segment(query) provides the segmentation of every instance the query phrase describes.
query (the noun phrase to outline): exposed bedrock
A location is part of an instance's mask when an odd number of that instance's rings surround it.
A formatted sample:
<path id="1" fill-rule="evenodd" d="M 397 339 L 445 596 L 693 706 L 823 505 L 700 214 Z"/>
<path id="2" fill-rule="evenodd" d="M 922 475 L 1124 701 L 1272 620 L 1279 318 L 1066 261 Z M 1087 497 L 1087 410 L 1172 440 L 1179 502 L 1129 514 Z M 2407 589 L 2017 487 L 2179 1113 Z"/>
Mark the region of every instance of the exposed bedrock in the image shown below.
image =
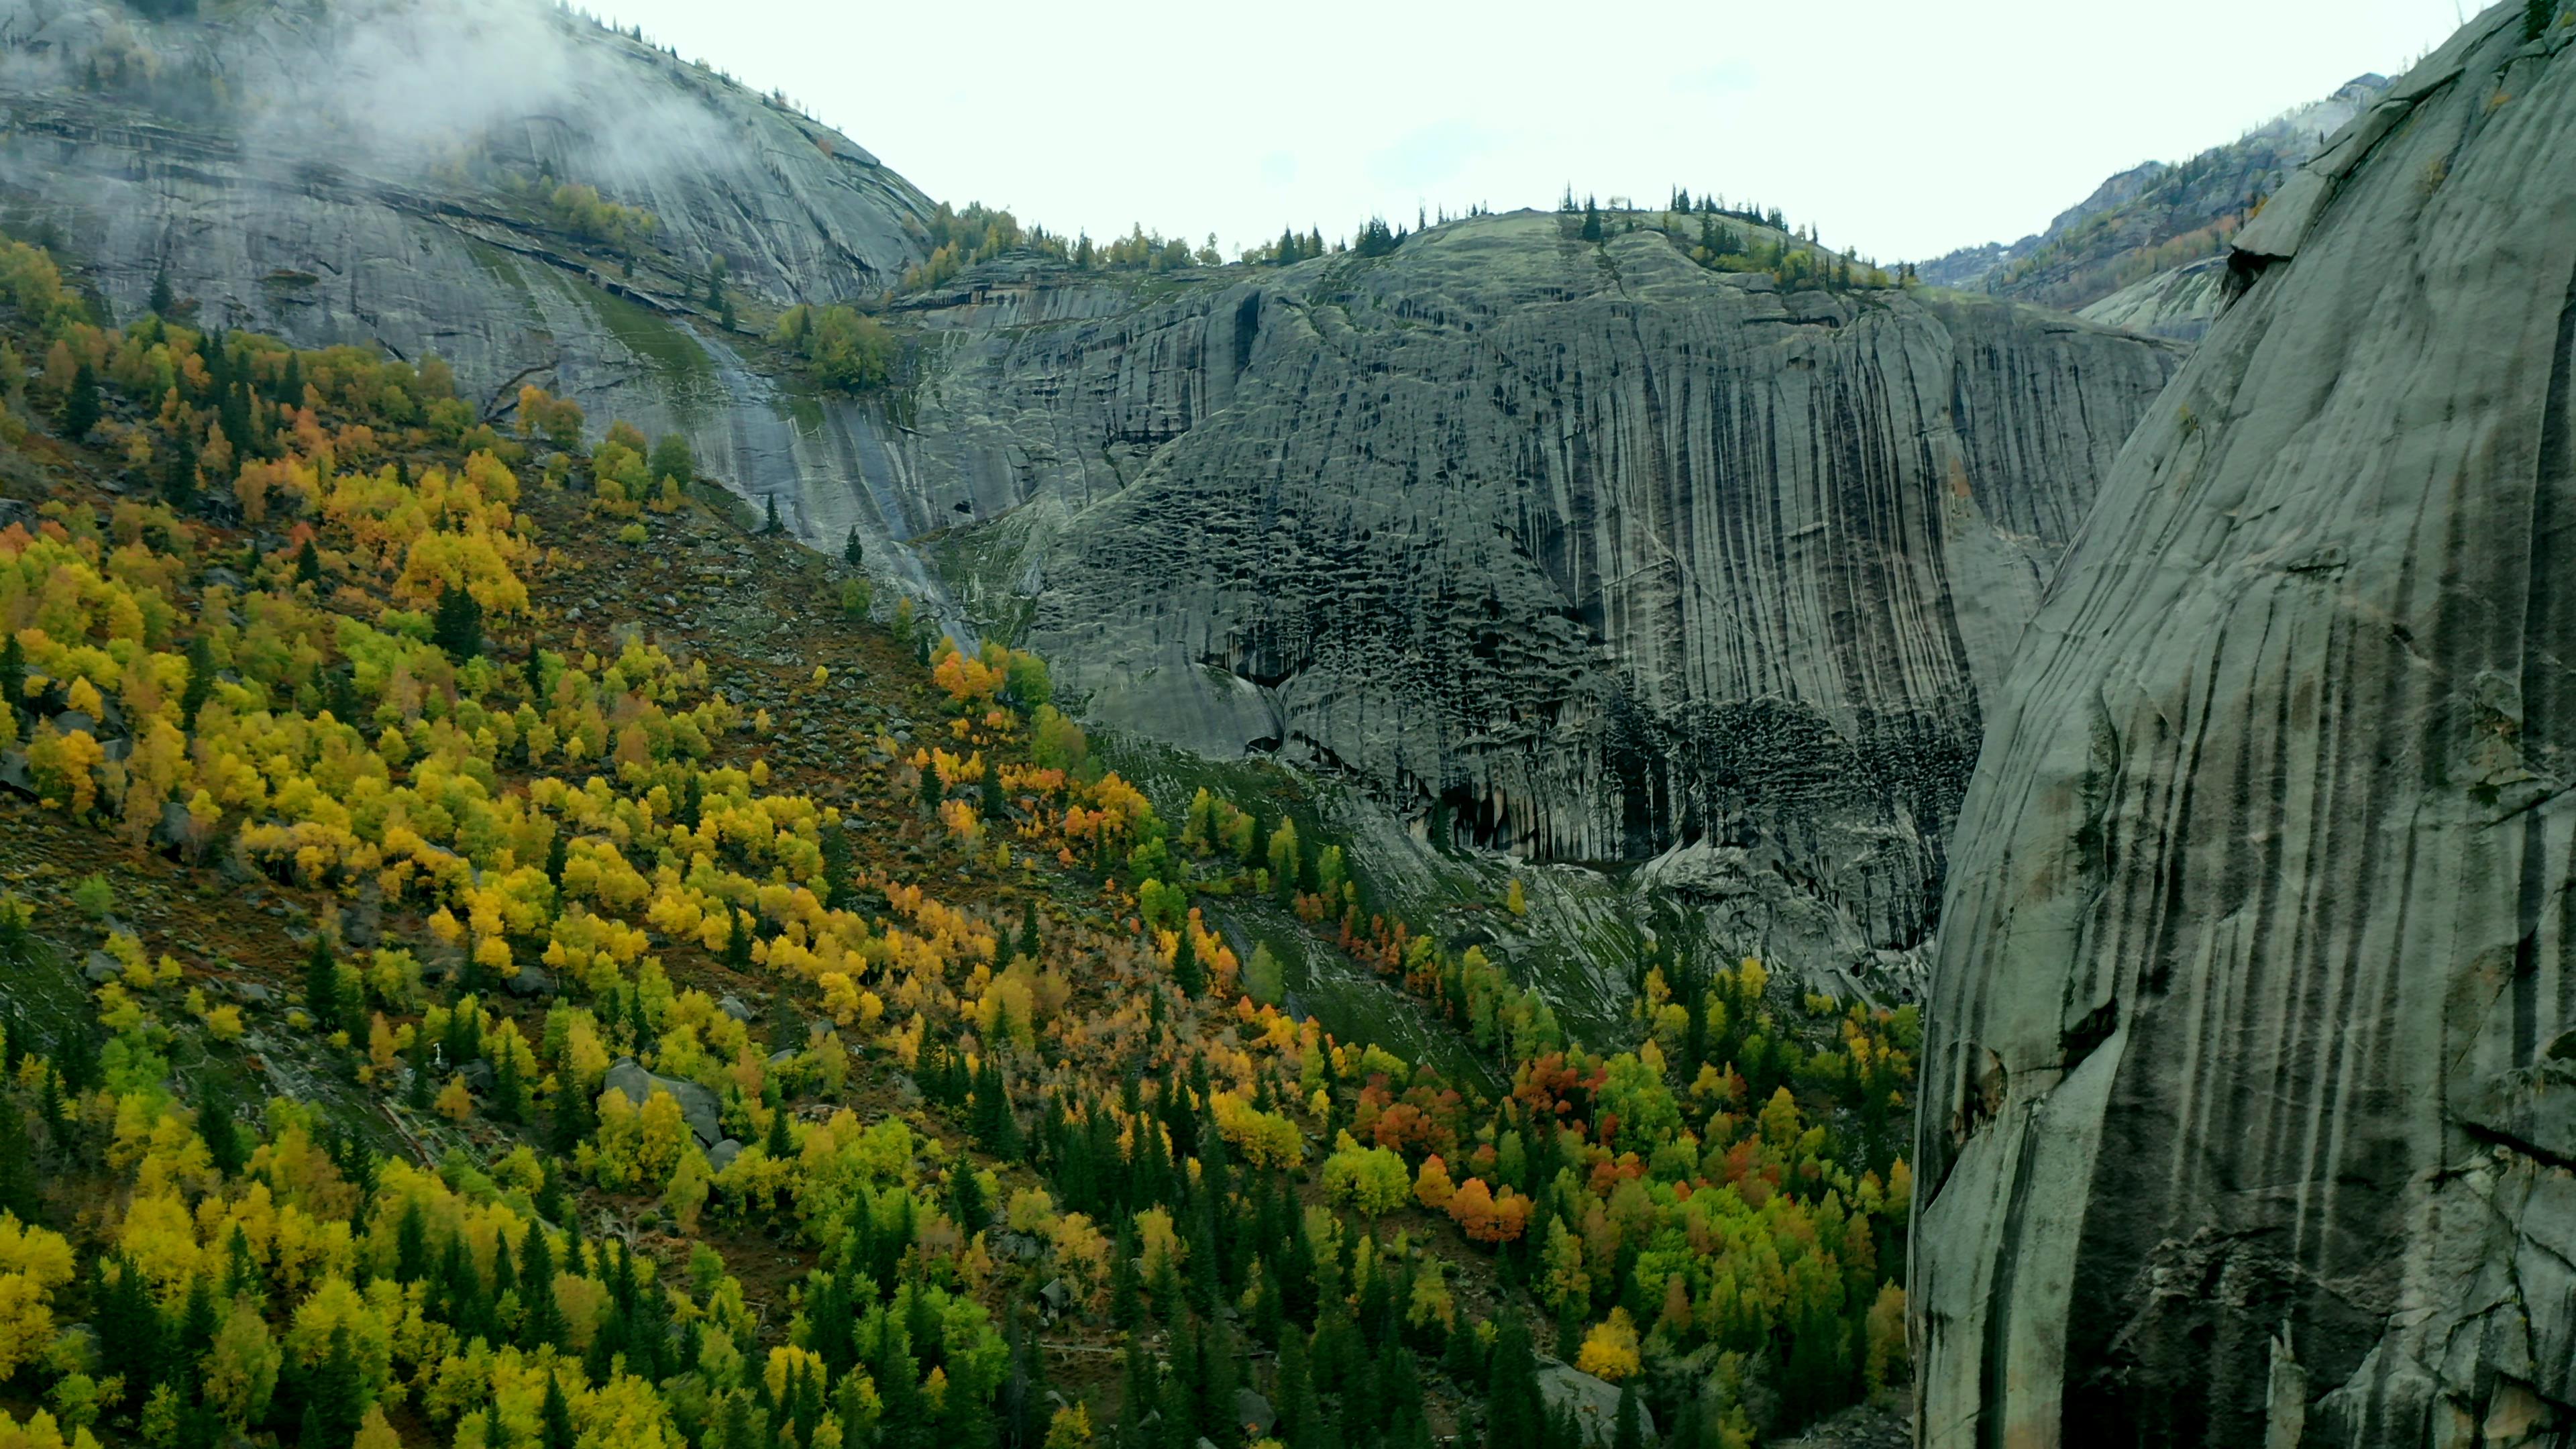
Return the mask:
<path id="1" fill-rule="evenodd" d="M 980 328 L 978 311 L 1023 315 L 1050 291 L 1044 276 L 927 313 L 960 329 L 921 394 L 904 464 L 963 521 L 1027 501 L 948 545 L 949 574 L 986 616 L 1017 614 L 1103 717 L 1215 755 L 1261 750 L 1358 779 L 1403 815 L 1460 841 L 1561 860 L 1645 860 L 1687 845 L 1692 859 L 1665 863 L 1673 886 L 1744 913 L 1744 946 L 1837 964 L 1920 942 L 1937 900 L 1944 834 L 1974 757 L 1979 705 L 2123 437 L 2180 358 L 2177 349 L 2021 306 L 1913 293 L 1775 295 L 1769 282 L 1706 273 L 1646 230 L 1587 245 L 1555 214 L 1520 213 L 1444 225 L 1381 260 L 1331 259 L 1200 283 L 1114 316 L 1007 329 Z"/>
<path id="2" fill-rule="evenodd" d="M 2348 126 L 2235 240 L 2236 298 L 2129 442 L 1998 693 L 1955 837 L 1925 1045 L 1913 1278 L 1923 1441 L 1932 1446 L 2566 1444 L 2576 1424 L 2576 969 L 2576 589 L 2576 25 L 2527 43 L 2517 3 L 2485 14 Z"/>

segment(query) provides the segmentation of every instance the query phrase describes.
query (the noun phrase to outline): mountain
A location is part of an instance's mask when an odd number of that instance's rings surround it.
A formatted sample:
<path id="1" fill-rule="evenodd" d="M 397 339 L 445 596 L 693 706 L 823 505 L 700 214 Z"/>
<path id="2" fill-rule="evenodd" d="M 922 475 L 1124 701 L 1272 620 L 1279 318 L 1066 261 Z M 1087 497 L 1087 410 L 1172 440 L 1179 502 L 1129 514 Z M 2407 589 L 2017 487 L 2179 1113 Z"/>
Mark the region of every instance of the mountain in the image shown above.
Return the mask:
<path id="1" fill-rule="evenodd" d="M 1385 255 L 1337 254 L 1291 265 L 1112 271 L 1010 249 L 925 288 L 896 285 L 934 247 L 929 203 L 848 139 L 625 35 L 495 0 L 376 4 L 144 22 L 93 7 L 28 12 L 29 60 L 8 70 L 0 191 L 9 220 L 55 229 L 81 280 L 130 317 L 163 271 L 200 318 L 446 361 L 481 414 L 507 425 L 518 386 L 536 382 L 603 416 L 685 435 L 704 471 L 831 551 L 854 533 L 870 570 L 965 638 L 993 633 L 1044 651 L 1097 720 L 1216 759 L 1275 758 L 1346 786 L 1350 826 L 1381 863 L 1440 899 L 1489 871 L 1451 846 L 1620 871 L 1563 875 L 1582 920 L 1544 908 L 1493 946 L 1591 1024 L 1617 1023 L 1660 915 L 1724 950 L 1910 992 L 1939 894 L 1945 833 L 1973 757 L 1981 700 L 2125 434 L 2180 358 L 2173 348 L 2006 301 L 1794 282 L 1694 263 L 1695 225 L 1616 213 L 1598 243 L 1552 212 L 1476 217 L 1414 235 Z M 788 306 L 856 299 L 877 308 L 904 357 L 892 386 L 857 396 L 815 388 L 762 334 Z M 1822 254 L 1749 219 L 1726 221 L 1743 244 Z M 715 256 L 739 316 L 709 300 Z"/>
<path id="2" fill-rule="evenodd" d="M 2389 85 L 2385 77 L 2370 73 L 2348 82 L 2330 95 L 2274 118 L 2239 138 L 2178 163 L 2148 162 L 2108 178 L 2088 198 L 2057 216 L 2046 230 L 2012 243 L 1963 248 L 1917 266 L 1924 282 L 2061 307 L 2114 326 L 2187 340 L 2197 337 L 2216 307 L 2197 281 L 2177 282 L 2177 272 L 2203 276 L 2207 260 L 2223 256 L 2228 238 L 2335 131 L 2373 103 Z"/>
<path id="3" fill-rule="evenodd" d="M 1649 862 L 1668 899 L 1705 901 L 1736 950 L 1859 970 L 1923 941 L 1938 888 L 1943 836 L 1973 752 L 1980 699 L 2127 428 L 2176 362 L 2175 350 L 2009 303 L 1926 299 L 1900 289 L 1782 293 L 1768 274 L 1706 271 L 1652 227 L 1582 243 L 1568 216 L 1520 212 L 1435 227 L 1385 256 L 1195 273 L 1105 315 L 1098 284 L 1043 267 L 995 267 L 921 308 L 942 343 L 897 450 L 897 474 L 952 532 L 925 545 L 969 614 L 1028 620 L 1026 634 L 1107 721 L 1220 759 L 1259 754 L 1346 779 L 1429 838 L 1561 862 Z M 796 502 L 828 538 L 856 501 L 838 492 Z"/>
<path id="4" fill-rule="evenodd" d="M 2346 125 L 2232 241 L 2221 315 L 2129 442 L 2052 584 L 1995 705 L 1958 829 L 1927 1018 L 1913 1283 L 1925 1443 L 2556 1444 L 2576 1419 L 2576 1203 L 2568 1193 L 2576 1093 L 2576 935 L 2570 932 L 2576 621 L 2559 584 L 2576 503 L 2576 22 L 2527 38 L 2525 5 L 2493 7 Z"/>

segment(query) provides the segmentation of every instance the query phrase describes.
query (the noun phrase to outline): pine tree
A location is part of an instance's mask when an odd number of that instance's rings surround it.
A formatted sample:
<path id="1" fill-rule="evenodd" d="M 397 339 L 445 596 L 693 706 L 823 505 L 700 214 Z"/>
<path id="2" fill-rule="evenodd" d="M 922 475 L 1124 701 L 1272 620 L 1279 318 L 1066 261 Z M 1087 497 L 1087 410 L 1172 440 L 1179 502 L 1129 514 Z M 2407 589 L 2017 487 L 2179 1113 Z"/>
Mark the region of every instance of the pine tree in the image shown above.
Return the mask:
<path id="1" fill-rule="evenodd" d="M 61 409 L 59 420 L 62 434 L 66 439 L 81 441 L 99 421 L 101 416 L 101 402 L 95 374 L 87 362 L 78 363 Z"/>
<path id="2" fill-rule="evenodd" d="M 1613 1449 L 1647 1449 L 1642 1421 L 1642 1407 L 1638 1396 L 1637 1377 L 1633 1374 L 1622 1381 L 1618 1403 Z"/>
<path id="3" fill-rule="evenodd" d="M 396 1224 L 396 1247 L 393 1277 L 397 1283 L 407 1285 L 421 1278 L 426 1271 L 428 1259 L 426 1219 L 416 1199 L 406 1203 L 405 1210 Z"/>
<path id="4" fill-rule="evenodd" d="M 1205 969 L 1199 961 L 1192 940 L 1193 932 L 1185 919 L 1178 933 L 1174 962 L 1174 982 L 1186 996 L 1194 999 L 1204 993 L 1208 985 Z"/>
<path id="5" fill-rule="evenodd" d="M 322 570 L 317 547 L 309 537 L 298 550 L 295 567 L 297 583 L 318 586 L 322 581 Z"/>
<path id="6" fill-rule="evenodd" d="M 1527 1331 L 1516 1317 L 1506 1317 L 1497 1336 L 1489 1367 L 1486 1422 L 1486 1449 L 1539 1449 L 1539 1434 L 1543 1419 L 1543 1400 L 1538 1387 L 1536 1362 Z"/>
<path id="7" fill-rule="evenodd" d="M 846 828 L 826 826 L 822 832 L 821 854 L 826 885 L 825 902 L 826 909 L 847 909 L 854 893 L 852 885 L 854 862 L 853 852 Z"/>
<path id="8" fill-rule="evenodd" d="M 1603 238 L 1603 231 L 1599 214 L 1592 200 L 1587 197 L 1583 209 L 1583 221 L 1580 232 L 1581 240 L 1588 242 L 1600 242 Z"/>
<path id="9" fill-rule="evenodd" d="M 165 262 L 156 272 L 147 303 L 150 312 L 156 317 L 165 319 L 173 314 L 175 307 L 175 298 Z"/>
<path id="10" fill-rule="evenodd" d="M 748 973 L 753 967 L 752 933 L 744 918 L 746 914 L 738 908 L 728 906 L 729 924 L 723 960 L 726 966 L 734 971 Z"/>
<path id="11" fill-rule="evenodd" d="M 547 1345 L 561 1345 L 568 1328 L 554 1292 L 556 1272 L 547 1235 L 541 1225 L 531 1224 L 522 1241 L 518 1273 L 526 1306 L 518 1336 L 522 1346 L 532 1351 Z"/>
<path id="12" fill-rule="evenodd" d="M 540 1411 L 538 1449 L 574 1449 L 577 1437 L 572 1422 L 568 1402 L 555 1375 L 550 1372 Z"/>
<path id="13" fill-rule="evenodd" d="M 934 766 L 929 763 L 923 763 L 920 772 L 919 800 L 924 808 L 935 813 L 938 806 L 945 798 L 945 792 Z"/>
<path id="14" fill-rule="evenodd" d="M 1131 1329 L 1143 1319 L 1139 1277 L 1134 1260 L 1135 1247 L 1130 1226 L 1122 1219 L 1111 1266 L 1111 1289 L 1110 1312 L 1113 1325 L 1121 1329 Z"/>
<path id="15" fill-rule="evenodd" d="M 971 1164 L 961 1160 L 951 1166 L 947 1175 L 950 1215 L 960 1233 L 970 1237 L 988 1225 L 991 1215 L 990 1206 Z"/>
<path id="16" fill-rule="evenodd" d="M 328 1032 L 340 1028 L 345 1008 L 339 991 L 338 967 L 326 939 L 317 931 L 305 963 L 304 990 L 307 1007 L 321 1031 Z"/>
<path id="17" fill-rule="evenodd" d="M 34 1167 L 32 1142 L 21 1110 L 14 1099 L 0 1095 L 0 1213 L 13 1215 L 22 1222 L 32 1223 L 40 1221 L 41 1191 Z"/>
<path id="18" fill-rule="evenodd" d="M 242 1142 L 240 1128 L 233 1115 L 231 1102 L 218 1083 L 210 1083 L 200 1094 L 197 1127 L 208 1149 L 210 1162 L 218 1172 L 227 1177 L 237 1174 L 247 1160 L 248 1154 Z M 0 1113 L 14 1115 L 14 1109 L 0 1109 Z"/>
<path id="19" fill-rule="evenodd" d="M 762 532 L 766 536 L 777 536 L 785 531 L 777 509 L 775 494 L 765 496 L 766 514 Z"/>
<path id="20" fill-rule="evenodd" d="M 0 629 L 0 707 L 5 707 L 15 714 L 23 699 L 27 668 L 23 646 L 14 629 Z"/>
<path id="21" fill-rule="evenodd" d="M 504 1051 L 498 1054 L 494 1070 L 493 1117 L 500 1122 L 514 1124 L 519 1122 L 524 1114 L 526 1105 L 525 1087 L 517 1064 L 515 1051 Z"/>
<path id="22" fill-rule="evenodd" d="M 858 529 L 853 525 L 846 534 L 842 555 L 844 563 L 853 568 L 861 567 L 863 560 L 863 552 Z"/>
<path id="23" fill-rule="evenodd" d="M 351 1345 L 348 1327 L 343 1325 L 332 1328 L 325 1357 L 311 1385 L 311 1407 L 331 1445 L 346 1445 L 354 1436 L 364 1417 L 364 1383 Z"/>
<path id="24" fill-rule="evenodd" d="M 1034 962 L 1039 959 L 1041 941 L 1039 933 L 1037 906 L 1033 898 L 1024 902 L 1024 909 L 1021 936 L 1018 948 L 1019 954 Z"/>
<path id="25" fill-rule="evenodd" d="M 454 588 L 442 582 L 433 615 L 432 642 L 460 664 L 483 653 L 482 607 L 467 590 Z"/>
<path id="26" fill-rule="evenodd" d="M 162 482 L 162 491 L 166 500 L 174 506 L 183 507 L 193 501 L 197 493 L 199 454 L 197 434 L 190 429 L 182 428 L 170 437 Z"/>
<path id="27" fill-rule="evenodd" d="M 2557 0 L 2526 0 L 2523 24 L 2523 34 L 2526 41 L 2538 40 L 2545 35 L 2555 16 Z"/>

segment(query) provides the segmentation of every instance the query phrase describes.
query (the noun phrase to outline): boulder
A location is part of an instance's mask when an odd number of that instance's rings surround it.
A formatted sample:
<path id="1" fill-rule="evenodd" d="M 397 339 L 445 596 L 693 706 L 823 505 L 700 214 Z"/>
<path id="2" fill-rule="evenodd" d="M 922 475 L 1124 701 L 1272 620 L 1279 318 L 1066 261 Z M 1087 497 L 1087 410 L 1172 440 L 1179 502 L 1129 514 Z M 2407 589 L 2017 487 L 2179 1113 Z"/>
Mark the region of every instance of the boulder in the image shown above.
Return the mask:
<path id="1" fill-rule="evenodd" d="M 640 1108 L 656 1091 L 669 1093 L 679 1105 L 683 1116 L 702 1146 L 711 1146 L 723 1139 L 719 1101 L 713 1092 L 695 1083 L 651 1074 L 632 1058 L 622 1058 L 611 1066 L 603 1082 L 606 1089 L 622 1092 Z"/>
<path id="2" fill-rule="evenodd" d="M 744 1146 L 739 1140 L 728 1137 L 717 1142 L 708 1150 L 707 1155 L 711 1170 L 715 1172 L 721 1172 L 740 1156 Z"/>
<path id="3" fill-rule="evenodd" d="M 123 964 L 103 951 L 94 950 L 87 953 L 83 967 L 83 976 L 94 984 L 104 984 L 121 978 L 124 971 Z"/>
<path id="4" fill-rule="evenodd" d="M 2239 237 L 2223 312 L 2127 444 L 1989 708 L 1984 747 L 1961 811 L 1924 1023 L 1910 1292 L 1925 1449 L 2001 1444 L 2395 1445 L 2563 1442 L 2576 1420 L 2576 1088 L 2550 1052 L 2576 1013 L 2576 337 L 2576 27 L 2525 42 L 2522 5 L 2498 5 L 2473 21 L 2328 145 Z"/>
<path id="5" fill-rule="evenodd" d="M 1605 1449 L 1615 1441 L 1620 1395 L 1619 1387 L 1551 1357 L 1539 1357 L 1537 1379 L 1543 1402 L 1549 1411 L 1568 1410 L 1586 1444 L 1598 1449 Z M 1654 1442 L 1653 1420 L 1641 1403 L 1639 1411 L 1647 1442 Z"/>
<path id="6" fill-rule="evenodd" d="M 1256 1438 L 1267 1437 L 1276 1422 L 1276 1415 L 1271 1403 L 1264 1395 L 1247 1388 L 1237 1388 L 1235 1395 L 1235 1423 L 1252 1428 Z"/>
<path id="7" fill-rule="evenodd" d="M 727 994 L 719 1000 L 718 1005 L 722 1012 L 738 1022 L 748 1022 L 753 1016 L 752 1010 L 735 995 Z"/>
<path id="8" fill-rule="evenodd" d="M 522 966 L 507 983 L 507 988 L 513 996 L 521 998 L 538 998 L 553 995 L 557 989 L 554 979 L 542 966 L 531 963 Z"/>

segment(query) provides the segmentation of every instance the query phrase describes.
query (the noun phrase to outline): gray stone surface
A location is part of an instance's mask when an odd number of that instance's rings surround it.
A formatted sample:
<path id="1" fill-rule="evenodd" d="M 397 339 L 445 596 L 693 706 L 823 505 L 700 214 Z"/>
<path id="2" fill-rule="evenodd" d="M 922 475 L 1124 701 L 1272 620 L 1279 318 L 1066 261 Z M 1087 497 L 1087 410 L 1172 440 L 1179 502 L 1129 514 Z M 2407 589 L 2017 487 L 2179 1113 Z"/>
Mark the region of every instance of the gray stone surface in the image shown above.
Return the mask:
<path id="1" fill-rule="evenodd" d="M 1620 1392 L 1617 1386 L 1548 1356 L 1538 1358 L 1537 1384 L 1548 1411 L 1569 1410 L 1585 1443 L 1596 1449 L 1607 1449 L 1615 1440 Z M 1653 1418 L 1641 1402 L 1639 1411 L 1646 1442 L 1654 1442 Z"/>
<path id="2" fill-rule="evenodd" d="M 1214 274 L 1129 313 L 992 331 L 985 320 L 1083 313 L 1100 283 L 1030 266 L 986 268 L 960 295 L 917 308 L 923 325 L 958 330 L 905 441 L 911 476 L 957 517 L 938 569 L 971 614 L 1031 619 L 1030 637 L 1101 718 L 1215 756 L 1265 752 L 1355 780 L 1414 829 L 1544 858 L 1640 860 L 1699 837 L 1779 857 L 1816 922 L 1770 943 L 1815 958 L 1918 943 L 1937 899 L 1942 834 L 1973 759 L 1980 687 L 1992 681 L 2127 429 L 2179 358 L 2176 349 L 2002 303 L 1883 294 L 1785 296 L 1731 285 L 1644 231 L 1585 246 L 1555 214 L 1517 213 L 1436 227 L 1388 257 Z"/>
<path id="3" fill-rule="evenodd" d="M 2195 342 L 2224 307 L 2227 258 L 2218 255 L 2155 274 L 2082 308 L 2079 315 L 2091 321 L 2137 333 Z"/>
<path id="4" fill-rule="evenodd" d="M 1925 1445 L 2132 1443 L 2367 1446 L 2566 1443 L 2576 1411 L 2576 1173 L 2566 1121 L 2576 1098 L 2552 1049 L 2576 1023 L 2576 592 L 2576 25 L 2527 45 L 2520 4 L 2496 6 L 2396 87 L 2406 113 L 2361 117 L 2376 145 L 2330 144 L 2310 174 L 2318 199 L 2301 229 L 2273 231 L 2236 269 L 2249 282 L 2132 438 L 1999 695 L 1957 832 L 1925 1041 L 1912 1289 Z"/>
<path id="5" fill-rule="evenodd" d="M 720 1103 L 715 1094 L 699 1084 L 652 1074 L 631 1058 L 622 1058 L 611 1066 L 604 1080 L 604 1089 L 622 1092 L 640 1108 L 655 1091 L 667 1092 L 676 1100 L 687 1123 L 702 1146 L 712 1146 L 724 1138 L 720 1123 Z"/>

